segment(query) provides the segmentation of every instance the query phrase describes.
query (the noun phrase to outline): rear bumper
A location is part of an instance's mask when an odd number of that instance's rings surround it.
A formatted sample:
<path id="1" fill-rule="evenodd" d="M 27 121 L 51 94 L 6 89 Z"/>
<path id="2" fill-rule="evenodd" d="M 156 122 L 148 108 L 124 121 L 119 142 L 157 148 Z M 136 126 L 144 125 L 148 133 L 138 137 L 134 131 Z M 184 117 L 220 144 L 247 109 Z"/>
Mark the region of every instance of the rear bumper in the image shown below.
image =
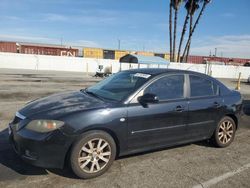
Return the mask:
<path id="1" fill-rule="evenodd" d="M 54 131 L 50 133 L 38 133 L 24 129 L 18 130 L 20 131 L 16 131 L 10 126 L 10 131 L 9 140 L 13 147 L 15 151 L 22 159 L 28 163 L 32 164 L 32 165 L 44 168 L 63 168 L 64 166 L 65 158 L 68 151 L 73 140 L 72 138 L 65 135 L 59 130 Z"/>

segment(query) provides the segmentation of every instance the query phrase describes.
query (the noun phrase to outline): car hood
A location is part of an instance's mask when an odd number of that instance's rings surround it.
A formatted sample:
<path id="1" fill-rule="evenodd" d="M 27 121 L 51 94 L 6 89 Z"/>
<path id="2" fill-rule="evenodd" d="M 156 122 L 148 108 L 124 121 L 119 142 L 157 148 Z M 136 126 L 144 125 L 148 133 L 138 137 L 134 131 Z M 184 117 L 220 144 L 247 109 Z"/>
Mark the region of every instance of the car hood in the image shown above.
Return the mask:
<path id="1" fill-rule="evenodd" d="M 78 91 L 76 92 L 71 92 L 55 94 L 50 96 L 33 101 L 27 104 L 24 108 L 19 111 L 19 113 L 28 118 L 34 116 L 39 115 L 39 117 L 45 116 L 46 117 L 50 116 L 55 117 L 69 113 L 77 111 L 87 110 L 91 109 L 100 108 L 107 106 L 105 102 L 101 100 L 84 93 L 85 92 Z"/>

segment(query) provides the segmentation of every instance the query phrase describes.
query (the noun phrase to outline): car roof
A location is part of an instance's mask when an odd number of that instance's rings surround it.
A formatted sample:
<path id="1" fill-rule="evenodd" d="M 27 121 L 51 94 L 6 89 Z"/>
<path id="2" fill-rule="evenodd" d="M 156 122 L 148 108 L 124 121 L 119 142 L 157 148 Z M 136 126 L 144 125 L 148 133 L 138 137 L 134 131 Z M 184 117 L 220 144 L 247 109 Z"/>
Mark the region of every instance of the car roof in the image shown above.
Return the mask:
<path id="1" fill-rule="evenodd" d="M 142 73 L 147 74 L 154 75 L 154 76 L 166 73 L 181 73 L 186 74 L 184 73 L 188 74 L 187 73 L 197 74 L 206 75 L 204 74 L 192 71 L 186 70 L 173 69 L 159 68 L 140 68 L 138 69 L 134 69 L 126 70 L 130 72 Z"/>

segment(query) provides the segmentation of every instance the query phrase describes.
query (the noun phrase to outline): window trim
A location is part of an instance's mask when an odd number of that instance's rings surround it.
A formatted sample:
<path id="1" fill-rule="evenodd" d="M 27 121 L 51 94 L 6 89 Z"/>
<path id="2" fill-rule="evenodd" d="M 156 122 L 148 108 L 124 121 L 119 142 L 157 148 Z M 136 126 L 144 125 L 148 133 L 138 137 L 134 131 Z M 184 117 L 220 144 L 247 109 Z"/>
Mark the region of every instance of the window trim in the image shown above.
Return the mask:
<path id="1" fill-rule="evenodd" d="M 172 99 L 160 100 L 159 103 L 166 102 L 171 102 L 175 101 L 184 100 L 188 98 L 188 85 L 189 87 L 187 80 L 188 75 L 184 73 L 166 73 L 168 74 L 164 74 L 154 77 L 156 78 L 153 78 L 147 82 L 133 94 L 129 98 L 128 104 L 138 104 L 139 102 L 137 100 L 138 97 L 142 96 L 146 88 L 150 85 L 162 78 L 170 76 L 180 75 L 184 77 L 183 95 L 183 97 L 181 98 Z"/>
<path id="2" fill-rule="evenodd" d="M 208 98 L 212 98 L 216 97 L 221 96 L 220 86 L 213 80 L 209 78 L 206 78 L 206 77 L 195 74 L 190 74 L 190 72 L 187 76 L 187 82 L 189 83 L 187 83 L 189 87 L 188 88 L 188 96 L 186 96 L 190 99 L 197 99 Z M 217 85 L 219 92 L 218 90 L 218 94 L 213 95 L 209 95 L 199 96 L 191 97 L 191 89 L 190 76 L 195 76 L 203 79 L 209 81 L 213 82 L 212 83 Z"/>

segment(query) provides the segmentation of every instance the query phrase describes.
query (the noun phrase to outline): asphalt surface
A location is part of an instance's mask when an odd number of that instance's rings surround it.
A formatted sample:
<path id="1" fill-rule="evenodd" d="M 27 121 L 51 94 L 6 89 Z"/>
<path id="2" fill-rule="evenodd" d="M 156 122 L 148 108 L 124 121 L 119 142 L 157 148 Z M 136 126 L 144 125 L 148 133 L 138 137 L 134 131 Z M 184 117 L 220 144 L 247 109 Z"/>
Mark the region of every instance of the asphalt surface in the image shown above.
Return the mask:
<path id="1" fill-rule="evenodd" d="M 37 168 L 23 162 L 13 151 L 8 142 L 7 124 L 11 121 L 16 111 L 20 108 L 27 102 L 34 99 L 54 93 L 64 91 L 78 90 L 93 84 L 99 80 L 88 75 L 84 75 L 80 73 L 54 72 L 43 72 L 12 70 L 8 70 L 0 69 L 0 187 L 23 187 L 27 188 L 32 187 L 100 187 L 186 187 L 250 187 L 250 85 L 243 82 L 242 85 L 244 97 L 245 111 L 247 115 L 244 116 L 241 126 L 237 133 L 234 143 L 230 147 L 222 149 L 216 148 L 206 141 L 169 148 L 163 150 L 145 153 L 121 158 L 115 161 L 109 171 L 102 176 L 91 180 L 81 180 L 74 176 L 68 167 L 62 170 Z M 221 80 L 230 87 L 233 88 L 235 84 L 235 80 Z"/>

